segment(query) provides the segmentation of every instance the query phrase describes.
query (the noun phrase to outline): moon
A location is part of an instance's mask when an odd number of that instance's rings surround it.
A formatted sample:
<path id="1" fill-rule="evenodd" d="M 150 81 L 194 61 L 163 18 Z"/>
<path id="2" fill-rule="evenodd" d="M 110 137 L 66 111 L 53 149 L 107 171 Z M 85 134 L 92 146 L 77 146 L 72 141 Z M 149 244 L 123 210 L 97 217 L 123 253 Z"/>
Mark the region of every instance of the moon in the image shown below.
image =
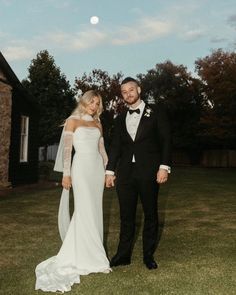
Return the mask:
<path id="1" fill-rule="evenodd" d="M 99 17 L 97 16 L 92 16 L 90 19 L 90 23 L 93 25 L 95 25 L 99 23 Z"/>

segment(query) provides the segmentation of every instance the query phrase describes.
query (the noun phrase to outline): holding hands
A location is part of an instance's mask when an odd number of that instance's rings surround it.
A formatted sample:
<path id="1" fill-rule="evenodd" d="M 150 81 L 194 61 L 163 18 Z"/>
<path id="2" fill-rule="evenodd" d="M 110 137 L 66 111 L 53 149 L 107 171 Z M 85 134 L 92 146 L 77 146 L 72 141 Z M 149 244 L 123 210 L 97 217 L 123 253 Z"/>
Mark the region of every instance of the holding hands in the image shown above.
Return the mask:
<path id="1" fill-rule="evenodd" d="M 107 188 L 114 187 L 115 183 L 116 176 L 114 175 L 106 175 L 105 179 L 105 183 Z"/>
<path id="2" fill-rule="evenodd" d="M 168 178 L 168 171 L 165 169 L 159 169 L 157 173 L 156 179 L 157 183 L 162 184 L 167 182 Z M 116 176 L 114 175 L 106 175 L 105 180 L 105 184 L 107 188 L 110 188 L 115 186 L 115 182 Z"/>

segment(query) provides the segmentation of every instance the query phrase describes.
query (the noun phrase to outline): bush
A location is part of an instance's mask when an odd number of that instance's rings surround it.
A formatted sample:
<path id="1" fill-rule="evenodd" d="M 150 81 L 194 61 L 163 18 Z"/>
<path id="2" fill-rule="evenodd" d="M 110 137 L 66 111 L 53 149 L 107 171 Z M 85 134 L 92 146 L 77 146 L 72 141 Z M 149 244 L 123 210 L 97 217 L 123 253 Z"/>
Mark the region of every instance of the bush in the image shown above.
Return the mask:
<path id="1" fill-rule="evenodd" d="M 59 172 L 55 172 L 53 169 L 54 165 L 54 161 L 45 161 L 43 162 L 39 162 L 39 179 L 41 180 L 52 181 L 61 182 L 61 180 L 62 174 Z"/>

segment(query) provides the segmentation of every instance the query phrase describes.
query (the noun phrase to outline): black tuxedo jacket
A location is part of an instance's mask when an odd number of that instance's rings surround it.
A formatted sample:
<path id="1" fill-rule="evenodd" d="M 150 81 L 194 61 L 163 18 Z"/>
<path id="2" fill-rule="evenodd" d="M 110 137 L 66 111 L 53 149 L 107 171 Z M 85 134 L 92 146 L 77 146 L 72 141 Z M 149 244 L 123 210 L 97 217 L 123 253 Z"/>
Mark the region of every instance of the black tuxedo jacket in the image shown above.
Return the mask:
<path id="1" fill-rule="evenodd" d="M 159 104 L 155 106 L 147 105 L 146 103 L 137 131 L 134 142 L 128 132 L 126 126 L 126 117 L 127 111 L 124 112 L 116 118 L 113 136 L 108 155 L 109 160 L 106 168 L 107 170 L 116 171 L 117 179 L 124 182 L 130 175 L 132 167 L 132 157 L 135 156 L 135 175 L 142 178 L 155 180 L 159 165 L 162 164 L 170 166 L 170 156 L 171 144 L 170 125 L 166 111 L 163 105 Z"/>

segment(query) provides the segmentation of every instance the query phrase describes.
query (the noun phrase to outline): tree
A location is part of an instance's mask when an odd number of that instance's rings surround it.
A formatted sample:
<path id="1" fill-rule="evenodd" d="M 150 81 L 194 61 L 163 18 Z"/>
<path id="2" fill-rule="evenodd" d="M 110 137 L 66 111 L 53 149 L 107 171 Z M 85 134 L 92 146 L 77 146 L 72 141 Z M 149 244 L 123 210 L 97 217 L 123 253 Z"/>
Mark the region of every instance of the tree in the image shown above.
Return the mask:
<path id="1" fill-rule="evenodd" d="M 140 80 L 144 99 L 147 101 L 165 104 L 170 114 L 172 124 L 173 142 L 174 148 L 181 149 L 194 150 L 199 149 L 197 136 L 199 127 L 200 113 L 203 102 L 201 94 L 201 84 L 199 80 L 191 77 L 191 75 L 183 65 L 175 65 L 170 61 L 165 61 L 167 62 L 156 64 L 155 68 L 148 71 L 147 74 L 139 74 L 138 77 Z"/>
<path id="2" fill-rule="evenodd" d="M 43 50 L 37 54 L 36 58 L 32 60 L 28 70 L 29 70 L 29 74 L 26 80 L 22 81 L 23 84 L 29 92 L 33 99 L 38 103 L 40 111 L 39 122 L 39 145 L 46 147 L 51 144 L 58 142 L 61 131 L 59 127 L 65 119 L 72 111 L 75 106 L 74 92 L 71 88 L 69 83 L 66 79 L 65 75 L 61 73 L 61 69 L 55 65 L 54 57 L 50 56 L 47 50 Z"/>
<path id="3" fill-rule="evenodd" d="M 236 52 L 225 52 L 221 49 L 217 50 L 212 52 L 212 54 L 196 61 L 195 63 L 197 72 L 204 84 L 204 94 L 208 103 L 206 106 L 201 118 L 201 128 L 202 139 L 209 147 L 228 148 L 236 148 L 236 70 Z"/>

